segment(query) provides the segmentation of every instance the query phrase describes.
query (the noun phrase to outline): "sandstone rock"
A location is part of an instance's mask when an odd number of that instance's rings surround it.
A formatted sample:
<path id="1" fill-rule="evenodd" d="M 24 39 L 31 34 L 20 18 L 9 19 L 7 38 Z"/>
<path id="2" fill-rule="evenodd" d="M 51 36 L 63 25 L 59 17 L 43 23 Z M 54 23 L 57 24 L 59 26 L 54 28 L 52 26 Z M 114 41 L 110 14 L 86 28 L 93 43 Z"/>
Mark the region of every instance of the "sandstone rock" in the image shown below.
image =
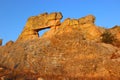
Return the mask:
<path id="1" fill-rule="evenodd" d="M 101 34 L 100 30 L 97 28 L 97 26 L 95 26 L 94 24 L 85 24 L 79 27 L 81 27 L 82 33 L 84 34 L 85 39 L 87 39 L 87 40 L 96 40 L 99 41 L 99 38 L 100 38 Z M 98 39 L 98 40 L 97 39 Z"/>
<path id="2" fill-rule="evenodd" d="M 82 31 L 84 35 L 85 39 L 90 40 L 95 40 L 99 41 L 101 39 L 99 39 L 101 35 L 101 33 L 98 27 L 94 24 L 95 20 L 95 17 L 93 15 L 89 15 L 87 16 L 86 16 L 82 18 L 80 18 L 78 19 L 80 28 Z"/>
<path id="3" fill-rule="evenodd" d="M 99 27 L 97 27 L 101 34 L 103 34 L 106 30 L 106 28 L 98 26 Z"/>
<path id="4" fill-rule="evenodd" d="M 109 29 L 110 33 L 115 36 L 115 37 L 119 42 L 120 40 L 120 26 L 114 26 L 114 27 Z"/>
<path id="5" fill-rule="evenodd" d="M 68 18 L 64 20 L 61 24 L 62 27 L 68 26 L 72 26 L 77 25 L 79 24 L 77 19 L 72 19 Z"/>
<path id="6" fill-rule="evenodd" d="M 120 41 L 120 33 L 119 31 L 116 35 L 116 39 Z"/>
<path id="7" fill-rule="evenodd" d="M 8 73 L 1 76 L 0 77 L 4 77 L 3 76 L 7 79 L 14 80 L 101 80 L 99 79 L 106 80 L 119 80 L 120 76 L 120 48 L 112 45 L 110 44 L 106 44 L 102 42 L 96 42 L 99 40 L 95 41 L 95 40 L 99 38 L 100 38 L 101 33 L 105 30 L 101 30 L 94 24 L 95 18 L 95 17 L 91 15 L 84 17 L 80 19 L 71 19 L 69 18 L 60 23 L 59 22 L 62 17 L 61 13 L 53 13 L 49 14 L 45 13 L 40 15 L 32 17 L 29 18 L 25 28 L 20 36 L 17 41 L 13 45 L 13 42 L 8 42 L 5 46 L 1 47 L 0 48 L 0 67 L 5 69 L 1 71 L 0 72 L 0 76 L 2 72 L 6 72 Z M 49 25 L 50 29 L 50 30 L 43 35 L 42 37 L 38 38 L 38 31 L 44 28 L 47 28 Z M 34 39 L 31 38 L 33 37 Z"/>
<path id="8" fill-rule="evenodd" d="M 88 79 L 93 79 L 95 78 L 102 79 L 106 78 L 106 80 L 113 77 L 119 77 L 120 69 L 119 61 L 114 61 L 110 58 L 114 55 L 112 54 L 115 53 L 119 51 L 119 49 L 109 44 L 98 43 L 90 41 L 84 40 L 83 40 L 79 37 L 77 37 L 81 35 L 75 35 L 80 32 L 77 32 L 77 33 L 74 31 L 75 32 L 63 34 L 58 36 L 54 36 L 51 38 L 43 38 L 32 40 L 30 40 L 24 43 L 14 43 L 12 46 L 4 48 L 4 49 L 8 49 L 3 52 L 0 55 L 1 56 L 0 65 L 5 66 L 6 68 L 11 70 L 15 72 L 17 74 L 13 76 L 19 75 L 23 75 L 28 77 L 26 79 L 32 74 L 37 76 L 42 78 L 43 79 L 58 79 L 58 80 L 62 78 L 63 79 L 76 79 L 74 78 L 81 79 L 83 78 Z M 11 75 L 15 73 L 11 73 L 7 75 Z M 113 76 L 111 76 L 111 73 L 113 73 Z M 115 68 L 117 68 L 117 72 L 116 70 Z M 118 59 L 119 57 L 115 58 Z"/>
<path id="9" fill-rule="evenodd" d="M 72 19 L 68 18 L 64 20 L 61 24 L 58 29 L 57 29 L 52 32 L 52 30 L 48 31 L 48 34 L 45 35 L 49 35 L 49 33 L 52 33 L 56 35 L 63 34 L 64 36 L 64 32 L 71 32 L 76 29 L 76 30 L 80 30 L 78 31 L 83 35 L 84 39 L 89 40 L 100 41 L 100 37 L 102 33 L 101 31 L 102 30 L 98 28 L 100 27 L 98 27 L 94 24 L 95 18 L 95 17 L 91 15 L 87 15 L 89 16 L 86 16 L 82 18 L 76 19 Z"/>
<path id="10" fill-rule="evenodd" d="M 68 32 L 72 31 L 72 28 L 80 29 L 81 29 L 81 31 L 85 39 L 90 40 L 94 40 L 99 41 L 99 40 L 101 33 L 99 29 L 98 30 L 97 26 L 94 25 L 95 17 L 93 15 L 89 15 L 79 19 L 72 19 L 68 18 L 64 20 L 61 24 L 60 26 L 60 19 L 62 18 L 62 14 L 60 13 L 53 13 L 49 14 L 46 13 L 42 14 L 38 16 L 31 17 L 29 18 L 23 31 L 19 37 L 17 41 L 26 41 L 24 40 L 34 39 L 39 37 L 38 32 L 38 31 L 43 29 L 46 28 L 51 27 L 55 27 L 54 29 L 55 30 L 51 29 L 53 31 L 49 31 L 49 33 L 45 35 L 47 36 L 47 35 L 51 36 L 50 33 L 52 34 L 53 35 L 62 34 L 60 33 Z M 59 28 L 56 29 L 56 27 L 59 27 Z M 70 26 L 71 28 L 69 28 Z"/>
<path id="11" fill-rule="evenodd" d="M 79 24 L 83 25 L 84 24 L 94 24 L 95 20 L 95 17 L 92 15 L 88 15 L 88 16 L 78 19 L 79 20 Z"/>
<path id="12" fill-rule="evenodd" d="M 60 12 L 56 13 L 57 12 L 49 14 L 45 13 L 41 14 L 41 15 L 30 17 L 27 22 L 25 27 L 24 28 L 24 29 L 19 37 L 17 41 L 23 41 L 31 39 L 34 39 L 39 37 L 38 32 L 38 31 L 43 29 L 46 28 L 54 27 L 60 25 L 60 19 L 62 19 L 62 14 Z"/>
<path id="13" fill-rule="evenodd" d="M 63 21 L 61 25 L 64 26 L 69 26 L 70 24 L 70 18 L 68 18 L 64 20 L 64 23 Z"/>
<path id="14" fill-rule="evenodd" d="M 11 46 L 14 42 L 12 40 L 8 42 L 7 41 L 6 46 Z"/>
<path id="15" fill-rule="evenodd" d="M 94 24 L 95 20 L 95 17 L 93 15 L 89 15 L 78 19 L 71 19 L 69 18 L 65 19 L 63 23 L 61 24 L 64 25 L 76 25 L 80 24 L 78 25 L 89 24 Z"/>
<path id="16" fill-rule="evenodd" d="M 78 25 L 78 20 L 76 19 L 72 19 L 70 22 L 70 26 L 74 25 Z"/>

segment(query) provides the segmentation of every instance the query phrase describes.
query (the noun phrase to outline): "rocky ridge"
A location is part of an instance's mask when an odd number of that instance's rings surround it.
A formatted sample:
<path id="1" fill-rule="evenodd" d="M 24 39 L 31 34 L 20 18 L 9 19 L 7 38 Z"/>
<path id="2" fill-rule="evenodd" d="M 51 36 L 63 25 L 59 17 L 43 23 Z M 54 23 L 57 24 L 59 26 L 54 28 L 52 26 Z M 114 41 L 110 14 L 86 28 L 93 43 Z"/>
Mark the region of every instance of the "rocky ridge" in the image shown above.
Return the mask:
<path id="1" fill-rule="evenodd" d="M 29 18 L 21 34 L 17 40 L 18 41 L 24 41 L 30 39 L 34 39 L 39 37 L 38 32 L 40 30 L 47 28 L 54 27 L 60 25 L 60 19 L 62 19 L 62 15 L 59 11 L 58 13 L 54 12 L 55 13 L 47 14 L 49 13 L 44 13 L 37 16 L 33 16 Z"/>
<path id="2" fill-rule="evenodd" d="M 95 20 L 95 18 L 93 15 L 89 15 L 78 19 L 72 19 L 68 18 L 61 22 L 60 21 L 62 18 L 62 14 L 59 12 L 55 12 L 49 14 L 47 13 L 41 14 L 37 16 L 31 17 L 28 20 L 22 32 L 16 42 L 11 42 L 13 41 L 8 42 L 5 46 L 1 46 L 0 49 L 0 67 L 1 67 L 0 71 L 0 75 L 1 79 L 22 80 L 82 80 L 115 80 L 119 80 L 120 78 L 120 50 L 119 45 L 120 37 L 119 35 L 120 31 L 120 27 L 116 26 L 110 29 L 101 28 L 97 26 L 94 24 Z M 50 28 L 51 29 L 44 34 L 44 35 L 39 37 L 38 32 L 39 31 L 46 28 Z M 105 43 L 103 38 L 106 37 L 105 39 L 113 38 L 110 35 L 114 36 L 114 39 L 112 39 L 112 42 Z M 101 36 L 107 31 L 107 36 Z"/>

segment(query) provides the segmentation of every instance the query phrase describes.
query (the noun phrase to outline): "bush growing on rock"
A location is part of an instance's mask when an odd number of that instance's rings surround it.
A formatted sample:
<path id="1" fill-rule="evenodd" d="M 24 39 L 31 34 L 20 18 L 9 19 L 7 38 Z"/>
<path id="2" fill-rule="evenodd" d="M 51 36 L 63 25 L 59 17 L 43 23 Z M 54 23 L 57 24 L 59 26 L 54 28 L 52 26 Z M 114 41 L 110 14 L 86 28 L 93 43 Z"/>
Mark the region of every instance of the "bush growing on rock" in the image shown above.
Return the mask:
<path id="1" fill-rule="evenodd" d="M 2 44 L 2 39 L 0 39 L 0 47 Z"/>
<path id="2" fill-rule="evenodd" d="M 101 35 L 102 39 L 101 40 L 102 42 L 112 44 L 115 40 L 115 38 L 110 32 L 106 31 Z"/>

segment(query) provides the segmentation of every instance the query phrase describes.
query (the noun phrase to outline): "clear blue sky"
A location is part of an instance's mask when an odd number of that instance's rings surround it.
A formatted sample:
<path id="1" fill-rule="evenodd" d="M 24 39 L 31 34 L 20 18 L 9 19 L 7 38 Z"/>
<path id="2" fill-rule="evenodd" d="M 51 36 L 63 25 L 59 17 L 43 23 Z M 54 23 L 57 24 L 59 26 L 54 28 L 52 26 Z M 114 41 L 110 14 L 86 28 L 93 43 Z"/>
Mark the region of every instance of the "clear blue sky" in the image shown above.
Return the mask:
<path id="1" fill-rule="evenodd" d="M 79 18 L 85 16 L 89 14 L 94 14 L 92 15 L 96 16 L 96 25 L 106 27 L 112 27 L 115 25 L 120 25 L 120 0 L 0 0 L 0 38 L 2 38 L 4 44 L 10 40 L 11 40 L 15 41 L 18 37 L 22 30 L 25 25 L 26 21 L 27 21 L 28 17 L 40 14 L 40 13 L 49 12 L 47 13 L 54 12 L 62 12 L 63 14 L 63 19 L 70 17 L 71 18 Z"/>

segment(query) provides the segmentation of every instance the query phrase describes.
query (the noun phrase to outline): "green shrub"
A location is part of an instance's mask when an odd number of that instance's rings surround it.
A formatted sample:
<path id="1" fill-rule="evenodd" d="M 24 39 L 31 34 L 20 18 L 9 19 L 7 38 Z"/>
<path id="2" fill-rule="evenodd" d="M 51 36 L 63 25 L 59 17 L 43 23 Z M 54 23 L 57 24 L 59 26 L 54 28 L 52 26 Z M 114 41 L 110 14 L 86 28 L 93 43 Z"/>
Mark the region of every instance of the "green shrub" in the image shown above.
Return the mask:
<path id="1" fill-rule="evenodd" d="M 111 32 L 106 31 L 101 35 L 102 39 L 101 40 L 102 42 L 112 44 L 115 40 L 114 36 L 110 33 Z"/>

